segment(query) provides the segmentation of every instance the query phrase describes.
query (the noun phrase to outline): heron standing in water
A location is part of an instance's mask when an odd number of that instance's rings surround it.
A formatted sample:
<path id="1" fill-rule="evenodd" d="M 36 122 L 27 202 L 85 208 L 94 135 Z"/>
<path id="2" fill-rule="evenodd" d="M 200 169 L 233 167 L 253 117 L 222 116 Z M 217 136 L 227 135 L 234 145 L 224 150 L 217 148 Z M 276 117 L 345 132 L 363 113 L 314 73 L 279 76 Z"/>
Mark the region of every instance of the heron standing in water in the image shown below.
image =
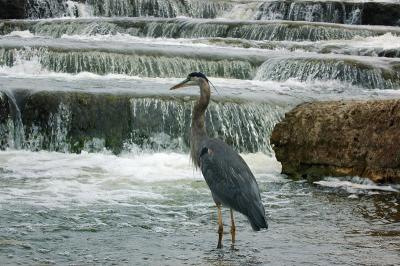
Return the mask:
<path id="1" fill-rule="evenodd" d="M 191 149 L 191 158 L 195 166 L 200 168 L 205 179 L 212 193 L 213 200 L 214 200 L 218 209 L 218 235 L 219 235 L 217 248 L 222 248 L 223 223 L 222 218 L 221 206 L 230 207 L 231 225 L 232 248 L 234 248 L 236 227 L 234 221 L 233 210 L 237 211 L 245 215 L 248 219 L 252 227 L 255 232 L 268 227 L 265 215 L 265 211 L 261 199 L 258 185 L 250 169 L 242 157 L 229 146 L 221 140 L 214 138 L 209 138 L 206 131 L 205 122 L 205 112 L 210 100 L 210 88 L 209 81 L 205 75 L 199 72 L 192 72 L 185 80 L 171 88 L 171 90 L 191 86 L 199 86 L 200 90 L 200 97 L 193 109 L 192 116 L 190 141 Z"/>

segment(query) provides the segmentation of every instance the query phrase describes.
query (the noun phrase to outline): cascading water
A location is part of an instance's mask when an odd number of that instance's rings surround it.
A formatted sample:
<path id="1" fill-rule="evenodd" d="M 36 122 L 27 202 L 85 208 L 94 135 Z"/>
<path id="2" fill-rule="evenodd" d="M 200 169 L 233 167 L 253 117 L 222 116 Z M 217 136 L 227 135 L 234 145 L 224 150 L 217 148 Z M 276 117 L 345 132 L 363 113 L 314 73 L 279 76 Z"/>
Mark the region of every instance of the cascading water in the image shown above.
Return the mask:
<path id="1" fill-rule="evenodd" d="M 38 94 L 27 98 L 23 107 L 26 113 L 22 113 L 24 120 L 18 120 L 11 124 L 9 119 L 1 123 L 1 130 L 9 135 L 3 142 L 2 148 L 24 148 L 34 151 L 45 150 L 62 152 L 99 151 L 106 149 L 116 152 L 129 151 L 134 147 L 144 150 L 164 150 L 187 151 L 189 146 L 189 130 L 193 101 L 150 98 L 138 98 L 131 96 L 118 96 L 118 106 L 129 106 L 130 111 L 125 116 L 121 117 L 117 127 L 123 128 L 125 132 L 118 138 L 107 128 L 94 121 L 98 114 L 80 102 L 84 100 L 97 105 L 98 111 L 104 114 L 103 119 L 114 120 L 116 115 L 107 110 L 115 104 L 112 94 L 108 99 L 99 101 L 94 94 L 64 94 L 60 99 L 57 93 Z M 277 105 L 227 102 L 213 102 L 207 114 L 207 128 L 212 136 L 221 138 L 238 150 L 244 152 L 272 152 L 267 136 L 271 134 L 273 127 L 280 119 L 285 109 Z M 87 124 L 94 123 L 89 137 L 78 133 L 82 123 Z M 53 102 L 50 106 L 36 106 L 38 98 Z M 39 107 L 43 109 L 41 114 L 30 113 L 33 109 Z M 86 113 L 85 117 L 77 118 L 76 110 Z M 17 134 L 18 128 L 23 134 Z M 41 117 L 46 113 L 48 117 Z"/>
<path id="2" fill-rule="evenodd" d="M 395 35 L 399 35 L 400 31 L 396 28 L 388 27 L 384 28 L 380 27 L 358 27 L 343 25 L 326 24 L 295 22 L 257 22 L 253 21 L 241 22 L 235 22 L 224 20 L 217 21 L 207 20 L 167 19 L 111 19 L 98 18 L 94 19 L 61 20 L 53 21 L 30 21 L 24 24 L 14 21 L 8 21 L 0 25 L 0 31 L 4 34 L 10 33 L 14 30 L 28 30 L 38 35 L 45 35 L 59 38 L 64 35 L 107 35 L 126 34 L 139 37 L 160 38 L 208 38 L 212 37 L 231 38 L 237 38 L 251 40 L 290 41 L 311 41 L 341 39 L 351 39 L 357 36 L 365 37 L 383 35 L 389 32 Z"/>
<path id="3" fill-rule="evenodd" d="M 170 17 L 184 16 L 200 18 L 214 18 L 221 15 L 232 8 L 232 3 L 228 1 L 206 0 L 175 0 L 171 1 L 157 0 L 85 0 L 81 1 L 61 0 L 27 0 L 27 17 L 34 18 L 39 18 L 62 17 L 66 16 L 75 17 L 102 16 L 115 17 L 115 16 L 138 17 L 148 16 L 161 17 Z"/>
<path id="4" fill-rule="evenodd" d="M 272 0 L 266 1 L 260 5 L 255 15 L 255 19 L 262 20 L 286 20 L 299 21 L 322 22 L 353 24 L 368 24 L 391 25 L 399 25 L 398 17 L 400 13 L 398 1 L 324 1 L 291 0 L 281 1 Z"/>
<path id="5" fill-rule="evenodd" d="M 122 74 L 131 76 L 150 77 L 185 77 L 188 71 L 201 71 L 209 74 L 214 77 L 263 80 L 275 80 L 282 81 L 294 78 L 304 81 L 321 80 L 337 80 L 371 89 L 395 89 L 399 87 L 400 81 L 400 76 L 397 70 L 400 65 L 400 59 L 373 58 L 348 56 L 336 56 L 298 53 L 288 59 L 286 54 L 278 51 L 258 53 L 254 51 L 234 49 L 198 49 L 193 53 L 185 46 L 176 46 L 170 45 L 170 49 L 157 49 L 158 46 L 154 44 L 152 48 L 144 46 L 131 50 L 127 47 L 123 50 L 117 46 L 108 50 L 100 46 L 91 46 L 84 42 L 74 42 L 75 47 L 71 49 L 66 44 L 50 41 L 47 48 L 31 49 L 0 49 L 0 65 L 11 66 L 18 65 L 18 61 L 31 61 L 34 57 L 43 69 L 64 73 L 75 73 L 89 72 L 101 75 L 112 74 Z M 224 56 L 226 51 L 234 52 L 229 56 Z M 33 46 L 37 46 L 36 41 L 29 44 Z M 13 39 L 10 43 L 14 43 Z"/>
<path id="6" fill-rule="evenodd" d="M 400 13 L 398 2 L 379 2 L 327 1 L 279 1 L 273 0 L 260 2 L 256 0 L 243 2 L 231 0 L 220 1 L 216 0 L 94 0 L 26 0 L 26 17 L 33 18 L 70 17 L 90 17 L 94 16 L 119 17 L 145 17 L 149 16 L 170 18 L 182 16 L 197 18 L 236 17 L 243 19 L 270 20 L 283 20 L 353 24 L 399 25 L 398 17 Z M 387 14 L 383 17 L 378 13 Z"/>
<path id="7" fill-rule="evenodd" d="M 280 119 L 285 109 L 278 106 L 271 106 L 267 104 L 236 103 L 230 102 L 212 102 L 206 115 L 207 124 L 207 128 L 211 136 L 220 138 L 242 152 L 256 152 L 261 151 L 268 152 L 272 151 L 268 138 L 263 137 L 272 133 L 273 127 Z M 131 142 L 136 143 L 139 139 L 145 137 L 141 145 L 148 146 L 172 145 L 179 147 L 188 147 L 191 113 L 193 106 L 193 102 L 180 102 L 168 100 L 159 100 L 151 98 L 131 99 L 132 113 L 133 129 Z M 168 134 L 168 143 L 149 143 L 149 140 L 154 139 L 154 135 Z"/>
<path id="8" fill-rule="evenodd" d="M 21 112 L 14 96 L 10 91 L 0 92 L 0 106 L 1 110 L 0 129 L 0 149 L 11 148 L 16 149 L 20 149 L 24 147 L 24 130 L 23 123 L 21 117 Z"/>
<path id="9" fill-rule="evenodd" d="M 351 60 L 313 59 L 311 58 L 299 58 L 295 59 L 283 58 L 276 59 L 274 58 L 266 61 L 258 70 L 255 79 L 260 80 L 286 80 L 292 78 L 296 78 L 303 81 L 312 80 L 338 80 L 347 82 L 370 89 L 394 89 L 400 87 L 400 73 L 395 70 L 378 69 L 368 63 L 359 62 L 355 62 Z"/>
<path id="10" fill-rule="evenodd" d="M 95 51 L 91 52 L 67 52 L 50 51 L 46 49 L 30 50 L 8 50 L 0 49 L 0 65 L 14 66 L 14 58 L 29 60 L 33 58 L 37 58 L 42 66 L 49 70 L 57 72 L 71 73 L 90 72 L 102 75 L 110 73 L 117 74 L 124 74 L 132 76 L 155 77 L 183 77 L 187 75 L 187 70 L 196 70 L 208 73 L 213 76 L 219 77 L 245 79 L 249 79 L 254 72 L 254 68 L 251 63 L 245 61 L 235 60 L 213 60 L 176 57 L 139 55 L 135 54 L 131 55 L 119 54 Z"/>
<path id="11" fill-rule="evenodd" d="M 322 22 L 353 24 L 361 24 L 361 20 L 360 13 L 362 9 L 361 4 L 349 4 L 335 1 L 329 2 L 330 1 L 325 2 L 319 1 L 315 2 L 311 1 L 266 1 L 265 3 L 261 4 L 258 11 L 255 16 L 257 20 L 288 20 L 299 21 Z"/>
<path id="12" fill-rule="evenodd" d="M 276 160 L 269 141 L 273 127 L 292 107 L 305 102 L 335 100 L 395 99 L 400 97 L 400 51 L 399 2 L 394 0 L 352 1 L 287 0 L 283 1 L 219 0 L 19 0 L 12 3 L 26 2 L 26 20 L 0 20 L 0 264 L 5 265 L 98 265 L 178 265 L 187 264 L 258 265 L 279 263 L 284 265 L 323 264 L 397 265 L 399 260 L 399 186 L 394 184 L 379 185 L 357 177 L 327 178 L 319 182 L 290 180 L 281 174 L 281 166 Z M 211 101 L 206 113 L 206 126 L 210 136 L 221 138 L 242 155 L 257 179 L 270 226 L 268 231 L 253 233 L 243 215 L 234 215 L 238 231 L 237 250 L 214 250 L 216 221 L 210 192 L 199 171 L 193 169 L 189 159 L 191 111 L 199 93 L 198 87 L 169 91 L 192 71 L 204 71 L 211 82 Z M 229 211 L 223 212 L 224 223 L 228 224 Z M 224 236 L 225 247 L 230 239 Z"/>

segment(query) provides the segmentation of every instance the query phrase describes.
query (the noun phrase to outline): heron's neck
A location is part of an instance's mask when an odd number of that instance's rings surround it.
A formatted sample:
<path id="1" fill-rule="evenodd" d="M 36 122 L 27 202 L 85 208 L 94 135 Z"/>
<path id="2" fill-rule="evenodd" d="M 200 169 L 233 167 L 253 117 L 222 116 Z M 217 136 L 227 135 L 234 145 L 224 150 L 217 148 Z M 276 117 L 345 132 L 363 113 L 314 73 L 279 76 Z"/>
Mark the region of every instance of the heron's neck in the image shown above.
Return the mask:
<path id="1" fill-rule="evenodd" d="M 208 137 L 205 125 L 205 112 L 209 103 L 210 99 L 210 88 L 208 82 L 204 80 L 200 80 L 200 97 L 193 109 L 192 115 L 191 132 L 191 156 L 195 166 L 199 167 L 199 152 L 200 146 L 202 141 Z"/>

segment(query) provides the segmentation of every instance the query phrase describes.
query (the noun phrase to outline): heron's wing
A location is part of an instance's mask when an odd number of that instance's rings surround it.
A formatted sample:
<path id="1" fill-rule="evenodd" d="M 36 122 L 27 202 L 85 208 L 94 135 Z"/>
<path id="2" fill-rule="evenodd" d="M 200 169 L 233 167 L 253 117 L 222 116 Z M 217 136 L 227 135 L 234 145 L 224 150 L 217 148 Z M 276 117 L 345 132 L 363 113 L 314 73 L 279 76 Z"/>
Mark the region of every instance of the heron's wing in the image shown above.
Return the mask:
<path id="1" fill-rule="evenodd" d="M 250 221 L 252 216 L 260 216 L 259 219 L 265 220 L 265 212 L 262 204 L 258 185 L 251 171 L 248 166 L 238 153 L 222 141 L 217 139 L 209 139 L 203 142 L 200 151 L 200 166 L 204 177 L 213 195 L 215 201 L 222 203 L 222 205 L 229 207 L 249 217 Z"/>

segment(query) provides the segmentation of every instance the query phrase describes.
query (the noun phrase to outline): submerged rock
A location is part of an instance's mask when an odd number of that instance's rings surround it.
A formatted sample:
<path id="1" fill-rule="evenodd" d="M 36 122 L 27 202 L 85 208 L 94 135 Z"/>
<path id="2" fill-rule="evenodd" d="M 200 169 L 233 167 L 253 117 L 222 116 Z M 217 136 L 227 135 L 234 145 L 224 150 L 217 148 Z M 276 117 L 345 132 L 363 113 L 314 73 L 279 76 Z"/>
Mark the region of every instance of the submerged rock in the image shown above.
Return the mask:
<path id="1" fill-rule="evenodd" d="M 302 104 L 286 114 L 285 119 L 276 125 L 271 136 L 271 143 L 278 159 L 282 164 L 282 173 L 295 178 L 317 178 L 323 176 L 357 176 L 366 177 L 376 182 L 400 182 L 400 100 L 380 100 L 363 102 L 356 101 L 344 102 L 319 102 Z"/>

